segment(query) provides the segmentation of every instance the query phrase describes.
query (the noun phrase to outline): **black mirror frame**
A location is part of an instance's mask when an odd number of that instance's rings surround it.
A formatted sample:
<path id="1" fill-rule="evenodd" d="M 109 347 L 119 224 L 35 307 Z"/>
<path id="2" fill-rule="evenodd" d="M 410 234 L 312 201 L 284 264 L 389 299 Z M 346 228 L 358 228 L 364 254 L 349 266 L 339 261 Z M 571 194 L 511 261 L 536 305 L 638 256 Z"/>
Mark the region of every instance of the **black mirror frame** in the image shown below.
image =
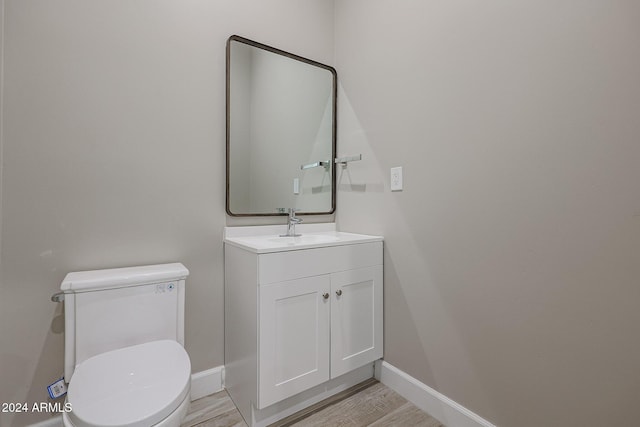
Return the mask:
<path id="1" fill-rule="evenodd" d="M 229 207 L 230 191 L 229 179 L 230 175 L 229 171 L 230 167 L 230 45 L 232 41 L 239 42 L 293 59 L 328 70 L 333 74 L 333 83 L 332 92 L 333 97 L 332 110 L 333 117 L 332 126 L 332 150 L 331 185 L 332 189 L 331 202 L 331 209 L 327 212 L 300 212 L 299 215 L 329 215 L 334 213 L 336 209 L 336 194 L 337 190 L 336 181 L 336 169 L 334 161 L 337 153 L 337 73 L 335 68 L 301 56 L 236 35 L 233 35 L 228 38 L 226 45 L 226 193 L 225 208 L 228 215 L 236 217 L 267 216 L 285 216 L 289 214 L 285 213 L 235 213 L 231 212 Z"/>

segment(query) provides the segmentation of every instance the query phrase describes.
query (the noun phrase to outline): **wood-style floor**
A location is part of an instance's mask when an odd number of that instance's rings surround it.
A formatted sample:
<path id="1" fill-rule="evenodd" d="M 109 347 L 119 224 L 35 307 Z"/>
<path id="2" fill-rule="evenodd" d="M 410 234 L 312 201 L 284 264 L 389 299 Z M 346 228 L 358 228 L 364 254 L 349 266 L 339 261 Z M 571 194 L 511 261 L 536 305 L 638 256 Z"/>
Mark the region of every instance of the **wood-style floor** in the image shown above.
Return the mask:
<path id="1" fill-rule="evenodd" d="M 381 383 L 374 381 L 359 391 L 327 406 L 323 405 L 311 411 L 296 414 L 274 425 L 279 427 L 292 426 L 309 426 L 313 427 L 346 426 L 352 427 L 367 426 L 381 427 L 386 426 L 437 427 L 444 427 L 440 422 L 433 418 Z M 182 427 L 243 427 L 247 426 L 226 391 L 222 391 L 215 394 L 202 398 L 191 403 L 191 407 Z"/>

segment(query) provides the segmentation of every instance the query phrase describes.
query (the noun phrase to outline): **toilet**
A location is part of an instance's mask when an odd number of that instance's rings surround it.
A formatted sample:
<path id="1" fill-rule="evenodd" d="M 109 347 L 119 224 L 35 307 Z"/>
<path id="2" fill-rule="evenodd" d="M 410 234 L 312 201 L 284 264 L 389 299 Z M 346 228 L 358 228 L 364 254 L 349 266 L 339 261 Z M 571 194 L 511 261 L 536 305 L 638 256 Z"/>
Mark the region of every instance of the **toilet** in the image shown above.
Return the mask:
<path id="1" fill-rule="evenodd" d="M 185 280 L 190 272 L 180 263 L 166 264 L 69 273 L 60 285 L 65 297 L 65 364 L 64 377 L 68 385 L 66 401 L 71 410 L 63 414 L 63 424 L 68 427 L 178 427 L 189 409 L 191 366 L 188 355 L 184 349 L 184 320 Z"/>

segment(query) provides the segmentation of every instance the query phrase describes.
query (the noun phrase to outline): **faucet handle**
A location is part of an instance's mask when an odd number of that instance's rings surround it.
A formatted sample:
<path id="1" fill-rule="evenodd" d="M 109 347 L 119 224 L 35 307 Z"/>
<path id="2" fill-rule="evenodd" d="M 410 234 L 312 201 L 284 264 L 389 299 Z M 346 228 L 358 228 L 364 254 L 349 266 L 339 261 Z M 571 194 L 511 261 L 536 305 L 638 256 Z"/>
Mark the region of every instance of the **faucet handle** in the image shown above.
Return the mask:
<path id="1" fill-rule="evenodd" d="M 295 216 L 295 213 L 300 210 L 299 209 L 291 208 L 289 208 L 289 223 L 293 224 L 297 224 L 303 221 L 302 219 Z"/>
<path id="2" fill-rule="evenodd" d="M 295 214 L 300 211 L 300 209 L 290 208 L 289 209 L 289 215 L 290 219 L 298 219 Z M 300 218 L 299 221 L 302 221 Z"/>

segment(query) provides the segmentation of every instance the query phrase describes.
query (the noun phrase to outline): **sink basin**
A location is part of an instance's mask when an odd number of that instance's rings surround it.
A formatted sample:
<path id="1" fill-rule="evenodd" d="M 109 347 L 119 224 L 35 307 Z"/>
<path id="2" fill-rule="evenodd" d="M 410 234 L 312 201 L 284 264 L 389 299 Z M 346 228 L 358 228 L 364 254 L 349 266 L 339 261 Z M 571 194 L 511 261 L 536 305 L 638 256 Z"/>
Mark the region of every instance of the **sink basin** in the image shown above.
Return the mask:
<path id="1" fill-rule="evenodd" d="M 334 222 L 327 224 L 310 224 L 298 225 L 296 231 L 302 235 L 294 237 L 281 237 L 286 231 L 286 226 L 261 226 L 239 227 L 226 227 L 224 242 L 231 245 L 236 246 L 255 253 L 265 253 L 297 250 L 378 241 L 382 241 L 383 237 L 336 231 Z"/>

